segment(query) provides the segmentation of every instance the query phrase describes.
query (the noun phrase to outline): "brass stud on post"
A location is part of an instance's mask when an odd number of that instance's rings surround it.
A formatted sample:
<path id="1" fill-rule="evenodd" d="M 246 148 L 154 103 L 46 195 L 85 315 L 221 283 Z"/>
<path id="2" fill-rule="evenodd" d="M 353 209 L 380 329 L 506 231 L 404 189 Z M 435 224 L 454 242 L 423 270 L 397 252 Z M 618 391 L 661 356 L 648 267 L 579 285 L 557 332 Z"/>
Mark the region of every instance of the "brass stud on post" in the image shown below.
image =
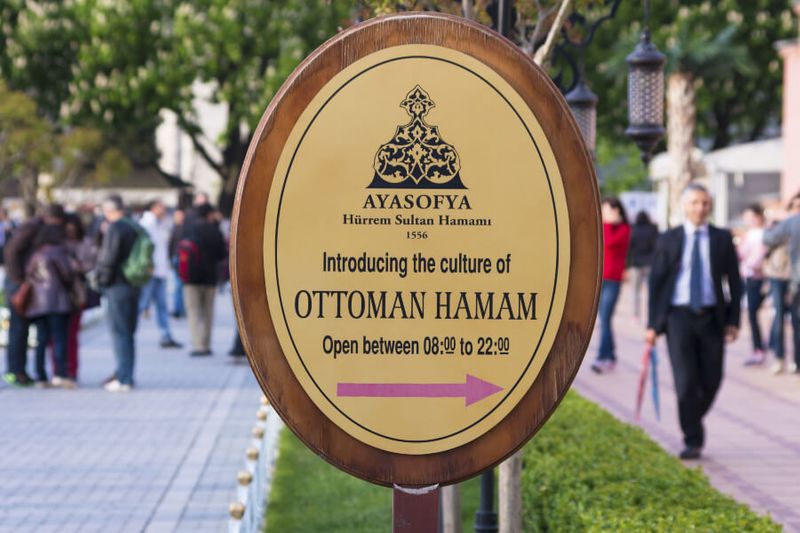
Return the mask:
<path id="1" fill-rule="evenodd" d="M 267 417 L 267 412 L 262 410 L 259 410 L 256 415 L 258 420 L 263 421 L 261 422 L 266 421 Z"/>
<path id="2" fill-rule="evenodd" d="M 266 406 L 270 405 L 269 404 L 269 401 L 265 395 L 262 395 L 260 401 L 261 405 Z"/>
<path id="3" fill-rule="evenodd" d="M 257 426 L 252 429 L 252 436 L 257 439 L 262 439 L 264 435 L 264 428 L 262 427 Z"/>
<path id="4" fill-rule="evenodd" d="M 245 512 L 245 505 L 240 502 L 234 502 L 229 505 L 228 509 L 231 517 L 236 520 L 241 520 Z"/>
<path id="5" fill-rule="evenodd" d="M 237 479 L 239 484 L 245 487 L 249 485 L 252 481 L 253 476 L 248 470 L 243 470 L 238 472 Z"/>
<path id="6" fill-rule="evenodd" d="M 248 447 L 246 451 L 246 455 L 247 459 L 253 461 L 257 461 L 259 456 L 259 451 L 257 448 L 253 447 Z"/>

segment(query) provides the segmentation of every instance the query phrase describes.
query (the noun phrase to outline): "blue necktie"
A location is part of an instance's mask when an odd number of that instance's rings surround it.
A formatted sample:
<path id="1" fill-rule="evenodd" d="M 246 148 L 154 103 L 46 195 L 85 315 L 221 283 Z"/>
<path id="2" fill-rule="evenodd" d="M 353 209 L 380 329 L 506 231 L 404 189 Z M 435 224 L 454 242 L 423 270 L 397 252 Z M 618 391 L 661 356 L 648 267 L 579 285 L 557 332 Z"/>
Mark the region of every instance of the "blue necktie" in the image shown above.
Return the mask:
<path id="1" fill-rule="evenodd" d="M 693 311 L 698 312 L 702 310 L 702 287 L 703 283 L 702 276 L 702 260 L 700 252 L 700 231 L 696 230 L 694 234 L 694 239 L 691 256 L 690 277 L 690 289 L 689 306 Z"/>

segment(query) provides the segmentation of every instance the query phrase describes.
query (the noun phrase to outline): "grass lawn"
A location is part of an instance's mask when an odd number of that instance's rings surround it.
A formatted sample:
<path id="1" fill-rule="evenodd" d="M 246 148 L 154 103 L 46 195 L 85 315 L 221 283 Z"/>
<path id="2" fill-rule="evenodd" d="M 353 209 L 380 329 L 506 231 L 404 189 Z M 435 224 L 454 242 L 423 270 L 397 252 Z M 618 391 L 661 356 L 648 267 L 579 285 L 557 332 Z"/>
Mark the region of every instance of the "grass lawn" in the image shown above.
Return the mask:
<path id="1" fill-rule="evenodd" d="M 391 530 L 391 489 L 380 487 L 358 479 L 338 470 L 308 450 L 288 429 L 283 429 L 280 439 L 280 451 L 266 519 L 266 532 L 361 533 Z M 474 516 L 479 499 L 479 479 L 475 478 L 461 484 L 462 516 L 465 531 L 472 531 Z"/>

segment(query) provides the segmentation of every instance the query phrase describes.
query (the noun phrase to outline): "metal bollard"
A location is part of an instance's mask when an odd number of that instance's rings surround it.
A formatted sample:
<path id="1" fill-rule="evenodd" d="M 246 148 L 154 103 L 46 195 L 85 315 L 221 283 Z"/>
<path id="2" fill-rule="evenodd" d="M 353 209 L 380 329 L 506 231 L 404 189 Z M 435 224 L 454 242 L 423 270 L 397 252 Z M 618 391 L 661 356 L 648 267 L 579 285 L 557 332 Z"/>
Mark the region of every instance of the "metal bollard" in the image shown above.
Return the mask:
<path id="1" fill-rule="evenodd" d="M 228 509 L 230 517 L 228 532 L 231 533 L 241 533 L 242 519 L 245 513 L 245 505 L 240 502 L 234 502 L 229 505 Z"/>
<path id="2" fill-rule="evenodd" d="M 240 471 L 237 476 L 237 501 L 229 506 L 231 517 L 229 528 L 229 533 L 259 533 L 265 511 L 265 490 L 271 476 L 271 465 L 276 451 L 268 446 L 268 442 L 274 442 L 275 436 L 266 439 L 266 431 L 269 415 L 270 406 L 267 398 L 262 395 L 259 409 L 256 413 L 257 422 L 251 431 L 251 444 L 246 450 L 245 469 Z"/>

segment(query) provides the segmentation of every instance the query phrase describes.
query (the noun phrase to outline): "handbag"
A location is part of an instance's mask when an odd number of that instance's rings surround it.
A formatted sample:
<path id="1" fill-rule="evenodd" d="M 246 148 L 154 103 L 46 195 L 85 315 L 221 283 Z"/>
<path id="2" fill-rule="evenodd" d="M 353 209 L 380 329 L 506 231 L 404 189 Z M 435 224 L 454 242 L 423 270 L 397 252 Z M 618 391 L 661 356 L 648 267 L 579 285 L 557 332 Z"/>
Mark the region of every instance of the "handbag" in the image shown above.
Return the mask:
<path id="1" fill-rule="evenodd" d="M 13 309 L 18 315 L 25 316 L 27 309 L 31 302 L 33 291 L 33 287 L 31 283 L 26 280 L 22 282 L 22 283 L 11 298 L 10 302 Z"/>
<path id="2" fill-rule="evenodd" d="M 83 278 L 83 276 L 76 276 L 73 280 L 70 286 L 69 291 L 70 300 L 72 304 L 73 310 L 78 311 L 83 310 L 86 306 L 88 302 L 88 288 L 86 282 Z"/>

